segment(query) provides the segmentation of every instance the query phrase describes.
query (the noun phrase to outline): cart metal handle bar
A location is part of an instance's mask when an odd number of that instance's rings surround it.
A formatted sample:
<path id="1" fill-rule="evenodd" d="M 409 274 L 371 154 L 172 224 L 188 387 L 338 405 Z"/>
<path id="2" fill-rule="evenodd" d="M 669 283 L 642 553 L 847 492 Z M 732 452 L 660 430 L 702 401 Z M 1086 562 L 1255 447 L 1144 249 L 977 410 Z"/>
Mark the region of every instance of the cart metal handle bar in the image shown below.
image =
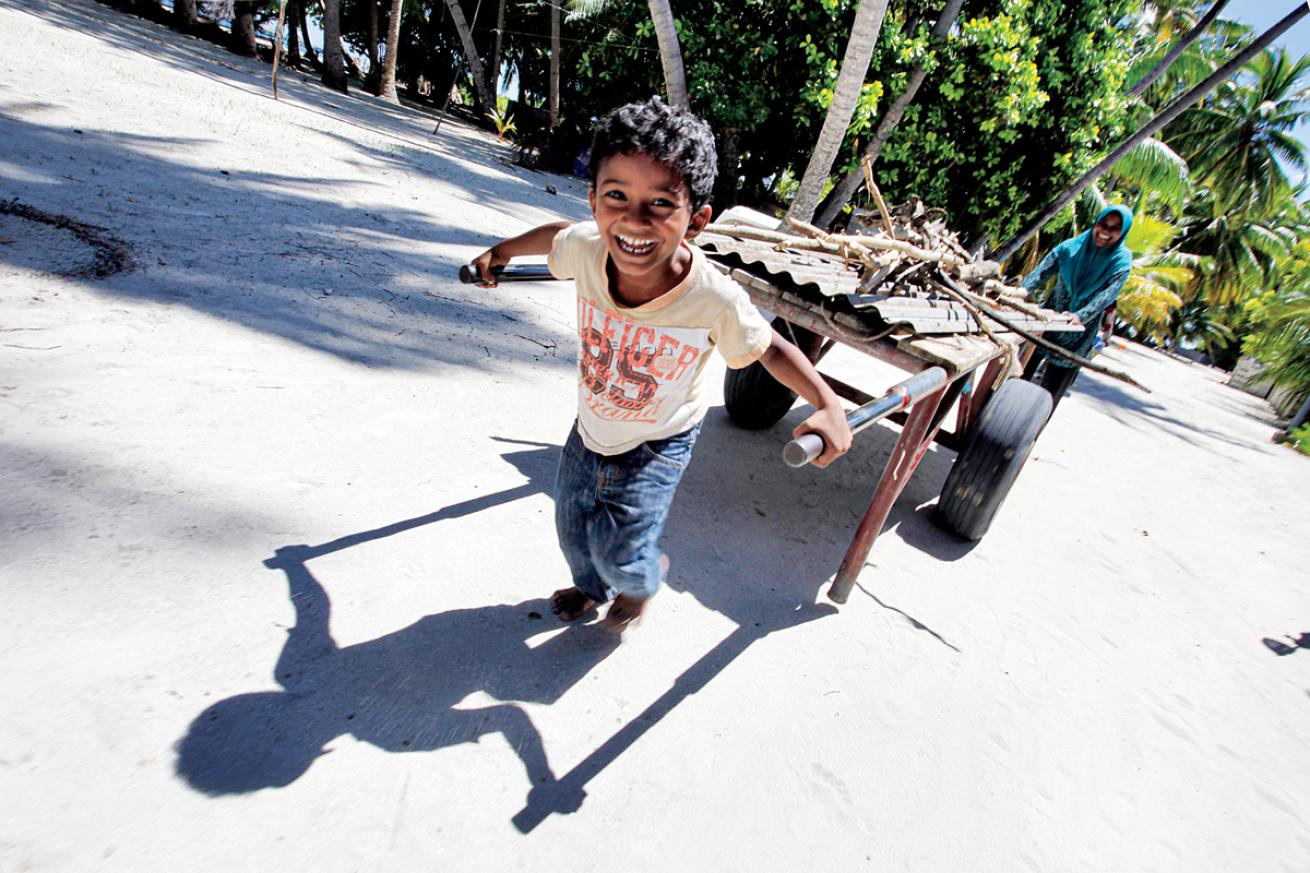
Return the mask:
<path id="1" fill-rule="evenodd" d="M 923 397 L 945 387 L 947 380 L 946 371 L 940 367 L 931 367 L 893 386 L 882 396 L 847 413 L 847 423 L 853 435 L 891 414 L 908 408 Z M 791 467 L 802 467 L 820 456 L 826 448 L 822 437 L 814 433 L 808 433 L 787 443 L 783 450 L 784 461 Z"/>
<path id="2" fill-rule="evenodd" d="M 498 282 L 531 281 L 556 280 L 554 276 L 546 265 L 538 264 L 528 264 L 516 266 L 494 267 L 490 270 Z M 465 284 L 473 284 L 483 281 L 476 264 L 462 265 L 459 270 L 460 281 Z"/>

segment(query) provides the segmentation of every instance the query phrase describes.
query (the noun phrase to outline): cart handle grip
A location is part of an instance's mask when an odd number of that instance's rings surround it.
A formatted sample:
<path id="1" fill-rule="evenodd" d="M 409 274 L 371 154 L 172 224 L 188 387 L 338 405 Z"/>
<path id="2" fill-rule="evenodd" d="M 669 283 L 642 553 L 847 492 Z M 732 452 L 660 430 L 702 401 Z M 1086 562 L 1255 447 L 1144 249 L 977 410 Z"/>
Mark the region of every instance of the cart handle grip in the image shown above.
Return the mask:
<path id="1" fill-rule="evenodd" d="M 894 412 L 904 410 L 925 396 L 941 389 L 947 382 L 947 373 L 942 367 L 931 367 L 893 386 L 882 396 L 847 413 L 847 423 L 853 435 Z M 788 442 L 783 448 L 783 460 L 790 466 L 796 468 L 804 466 L 819 457 L 825 449 L 825 444 L 821 436 L 815 433 L 807 433 Z"/>
<path id="2" fill-rule="evenodd" d="M 554 280 L 555 276 L 550 271 L 548 266 L 543 264 L 524 264 L 526 265 L 492 267 L 491 272 L 498 282 L 531 281 Z M 465 284 L 474 284 L 484 281 L 477 264 L 467 264 L 459 267 L 459 277 L 461 282 Z"/>

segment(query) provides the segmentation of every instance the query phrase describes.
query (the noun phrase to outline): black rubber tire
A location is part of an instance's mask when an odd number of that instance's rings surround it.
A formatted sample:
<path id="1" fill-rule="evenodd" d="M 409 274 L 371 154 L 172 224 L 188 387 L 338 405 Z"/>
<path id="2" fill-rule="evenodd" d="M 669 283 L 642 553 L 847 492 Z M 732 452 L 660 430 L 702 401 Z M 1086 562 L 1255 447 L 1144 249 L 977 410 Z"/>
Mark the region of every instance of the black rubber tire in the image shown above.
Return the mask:
<path id="1" fill-rule="evenodd" d="M 944 483 L 935 514 L 938 523 L 949 532 L 965 540 L 978 541 L 985 535 L 1016 479 L 1052 410 L 1051 395 L 1038 385 L 1016 379 L 1004 383 L 987 403 Z"/>
<path id="2" fill-rule="evenodd" d="M 744 368 L 728 370 L 725 377 L 724 390 L 726 408 L 733 422 L 744 429 L 757 430 L 769 428 L 783 418 L 795 403 L 797 395 L 774 379 L 758 361 Z"/>
<path id="3" fill-rule="evenodd" d="M 754 430 L 768 429 L 782 419 L 796 402 L 797 394 L 776 381 L 760 363 L 756 362 L 742 369 L 729 369 L 725 376 L 724 389 L 725 405 L 732 422 L 745 429 Z M 798 327 L 789 325 L 782 318 L 776 318 L 771 325 L 785 337 L 792 338 L 804 354 L 813 362 L 823 344 L 823 337 Z"/>

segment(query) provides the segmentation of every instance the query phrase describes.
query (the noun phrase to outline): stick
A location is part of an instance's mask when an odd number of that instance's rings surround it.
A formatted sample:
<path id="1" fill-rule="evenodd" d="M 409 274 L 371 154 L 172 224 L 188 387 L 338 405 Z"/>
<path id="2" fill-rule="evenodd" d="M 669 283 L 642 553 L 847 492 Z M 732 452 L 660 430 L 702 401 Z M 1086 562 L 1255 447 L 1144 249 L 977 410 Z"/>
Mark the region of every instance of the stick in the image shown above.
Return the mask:
<path id="1" fill-rule="evenodd" d="M 1129 384 L 1149 394 L 1151 391 L 1126 374 L 1103 366 L 1076 355 L 1037 336 L 1021 329 L 989 310 L 981 310 L 990 318 L 1009 330 L 1049 352 L 1083 367 Z M 972 305 L 966 297 L 973 295 L 961 288 L 948 276 L 939 269 L 938 274 L 944 284 L 944 290 L 967 306 Z"/>
<path id="2" fill-rule="evenodd" d="M 948 267 L 957 267 L 968 262 L 950 253 L 930 251 L 910 243 L 888 237 L 828 234 L 803 222 L 799 222 L 789 216 L 787 220 L 793 227 L 815 236 L 834 247 L 852 245 L 888 251 L 896 251 L 924 261 L 941 264 Z M 778 234 L 781 242 L 793 238 Z"/>
<path id="3" fill-rule="evenodd" d="M 875 202 L 880 214 L 888 235 L 894 238 L 895 233 L 889 211 L 879 189 L 874 180 L 872 169 L 872 159 L 868 154 L 860 161 L 867 187 Z"/>
<path id="4" fill-rule="evenodd" d="M 279 64 L 281 48 L 282 34 L 286 4 L 286 0 L 281 0 L 279 7 L 278 21 L 275 29 L 274 48 L 274 55 L 272 67 L 272 89 L 275 100 L 278 100 L 277 76 Z"/>

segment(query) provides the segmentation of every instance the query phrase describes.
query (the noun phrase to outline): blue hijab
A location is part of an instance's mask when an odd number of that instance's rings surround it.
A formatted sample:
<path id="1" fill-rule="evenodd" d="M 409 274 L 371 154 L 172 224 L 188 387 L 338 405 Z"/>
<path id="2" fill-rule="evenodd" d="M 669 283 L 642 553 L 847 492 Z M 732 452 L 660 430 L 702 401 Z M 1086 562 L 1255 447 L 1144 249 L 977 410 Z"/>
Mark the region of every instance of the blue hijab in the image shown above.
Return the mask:
<path id="1" fill-rule="evenodd" d="M 1123 245 L 1133 221 L 1133 214 L 1125 205 L 1113 205 L 1100 212 L 1092 228 L 1058 245 L 1054 250 L 1061 280 L 1073 299 L 1073 307 L 1080 305 L 1103 288 L 1114 273 L 1131 270 L 1133 253 Z M 1113 244 L 1104 248 L 1098 247 L 1092 238 L 1094 226 L 1108 215 L 1116 212 L 1121 216 L 1122 228 L 1119 239 Z"/>

